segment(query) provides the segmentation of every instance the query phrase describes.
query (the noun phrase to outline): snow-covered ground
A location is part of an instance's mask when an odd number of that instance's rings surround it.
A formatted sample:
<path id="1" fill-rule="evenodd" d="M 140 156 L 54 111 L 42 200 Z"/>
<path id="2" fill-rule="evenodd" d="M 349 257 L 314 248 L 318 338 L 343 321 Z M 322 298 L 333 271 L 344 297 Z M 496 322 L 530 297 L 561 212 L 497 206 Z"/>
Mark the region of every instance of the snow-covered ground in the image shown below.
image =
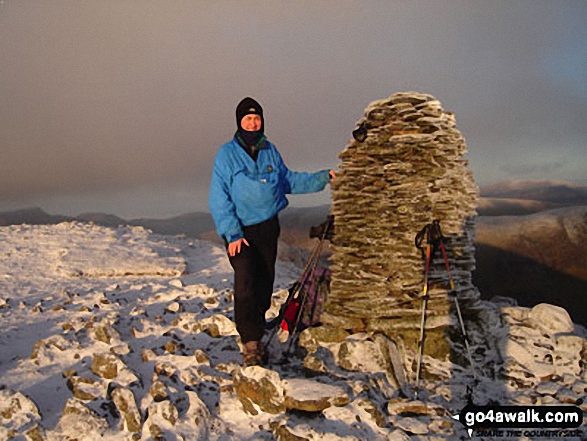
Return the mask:
<path id="1" fill-rule="evenodd" d="M 321 377 L 305 378 L 301 359 L 291 358 L 285 363 L 272 362 L 268 369 L 254 368 L 240 369 L 240 343 L 232 318 L 232 271 L 223 248 L 212 243 L 176 237 L 154 235 L 141 227 L 108 228 L 79 223 L 64 223 L 52 226 L 9 226 L 0 229 L 0 439 L 45 440 L 250 440 L 293 439 L 358 440 L 459 439 L 467 435 L 462 426 L 449 417 L 464 404 L 464 386 L 468 373 L 447 363 L 425 359 L 426 370 L 441 379 L 436 383 L 423 381 L 427 403 L 403 399 L 385 370 L 385 362 L 377 351 L 382 342 L 363 333 L 327 346 L 338 359 Z M 497 393 L 495 378 L 481 378 L 479 397 L 500 399 L 508 395 L 511 404 L 571 403 L 587 393 L 585 329 L 570 324 L 564 312 L 545 307 L 531 310 L 504 305 L 486 307 L 486 323 L 492 323 L 501 351 L 503 392 Z M 290 262 L 278 261 L 272 315 L 287 296 L 287 288 L 302 270 Z M 312 361 L 329 364 L 320 354 L 328 352 L 308 339 Z M 283 350 L 275 340 L 273 349 Z"/>
<path id="2" fill-rule="evenodd" d="M 50 432 L 57 425 L 67 401 L 73 396 L 64 375 L 75 371 L 74 378 L 93 378 L 92 393 L 97 399 L 84 401 L 98 409 L 105 402 L 108 384 L 90 371 L 94 354 L 111 353 L 124 360 L 126 375 L 124 381 L 131 383 L 137 379 L 148 392 L 154 371 L 153 363 L 142 362 L 143 351 L 150 350 L 172 359 L 172 364 L 187 374 L 200 364 L 193 355 L 197 350 L 204 351 L 212 365 L 228 365 L 227 372 L 241 361 L 234 323 L 218 319 L 225 327 L 220 329 L 221 339 L 212 337 L 213 332 L 194 332 L 194 325 L 206 331 L 205 319 L 220 314 L 232 317 L 232 271 L 223 249 L 208 242 L 152 235 L 141 227 L 124 227 L 112 229 L 81 223 L 64 223 L 54 226 L 13 226 L 0 228 L 0 321 L 2 325 L 0 336 L 0 383 L 2 388 L 23 393 L 37 405 L 42 418 L 42 426 Z M 230 417 L 224 420 L 225 429 L 245 436 L 259 429 L 243 424 L 241 407 L 229 402 Z M 276 289 L 286 288 L 299 271 L 292 263 L 280 263 L 277 268 Z M 108 433 L 105 439 L 128 439 L 116 430 Z M 163 347 L 173 341 L 178 347 L 174 350 L 170 343 L 167 352 Z M 8 433 L 0 426 L 0 440 Z M 205 389 L 200 396 L 208 400 Z M 115 382 L 122 381 L 119 374 Z"/>

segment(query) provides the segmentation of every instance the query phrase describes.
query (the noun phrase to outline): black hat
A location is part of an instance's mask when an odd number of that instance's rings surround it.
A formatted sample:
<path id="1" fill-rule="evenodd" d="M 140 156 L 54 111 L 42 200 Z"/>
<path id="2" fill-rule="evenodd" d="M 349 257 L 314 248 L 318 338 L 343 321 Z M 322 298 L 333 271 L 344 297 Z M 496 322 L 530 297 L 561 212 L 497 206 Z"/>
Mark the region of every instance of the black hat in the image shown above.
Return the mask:
<path id="1" fill-rule="evenodd" d="M 246 97 L 239 103 L 236 109 L 236 119 L 238 130 L 243 130 L 240 124 L 243 117 L 250 114 L 255 114 L 261 116 L 261 133 L 263 130 L 264 124 L 263 111 L 262 107 L 257 101 L 250 97 Z"/>

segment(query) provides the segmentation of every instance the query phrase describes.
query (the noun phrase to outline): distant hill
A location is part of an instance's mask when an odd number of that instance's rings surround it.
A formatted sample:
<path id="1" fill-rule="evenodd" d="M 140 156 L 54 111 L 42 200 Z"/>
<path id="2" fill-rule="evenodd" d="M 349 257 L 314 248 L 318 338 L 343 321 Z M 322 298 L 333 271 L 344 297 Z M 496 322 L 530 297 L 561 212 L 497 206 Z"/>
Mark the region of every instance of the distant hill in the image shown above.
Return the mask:
<path id="1" fill-rule="evenodd" d="M 138 219 L 134 219 L 127 222 L 131 225 L 142 226 L 158 234 L 173 235 L 185 235 L 189 237 L 198 238 L 204 233 L 209 232 L 215 229 L 213 219 L 209 213 L 195 212 L 166 219 L 150 219 L 146 218 Z"/>
<path id="2" fill-rule="evenodd" d="M 480 216 L 526 215 L 562 206 L 587 205 L 587 186 L 565 181 L 525 181 L 516 180 L 500 182 L 482 187 L 478 211 Z M 184 234 L 191 237 L 199 237 L 203 234 L 209 236 L 215 228 L 210 213 L 195 212 L 165 219 L 156 219 L 144 218 L 127 220 L 112 214 L 96 213 L 84 213 L 74 217 L 48 214 L 38 207 L 34 207 L 15 211 L 0 213 L 0 225 L 6 225 L 27 223 L 32 224 L 50 224 L 73 220 L 85 222 L 93 222 L 100 225 L 114 227 L 122 224 L 139 225 L 144 226 L 159 234 Z M 289 207 L 280 214 L 285 239 L 307 244 L 311 242 L 308 237 L 309 227 L 323 223 L 329 211 L 329 205 L 317 206 L 319 207 L 301 208 Z"/>
<path id="3" fill-rule="evenodd" d="M 117 227 L 121 225 L 143 226 L 157 234 L 174 235 L 184 235 L 197 238 L 202 234 L 214 230 L 214 224 L 210 214 L 198 212 L 190 213 L 166 219 L 151 219 L 147 218 L 127 220 L 112 214 L 98 213 L 83 213 L 74 217 L 70 216 L 50 215 L 38 207 L 0 213 L 0 226 L 27 224 L 39 225 L 44 224 L 55 224 L 70 221 L 90 222 L 107 227 Z"/>
<path id="4" fill-rule="evenodd" d="M 0 213 L 0 226 L 17 225 L 25 224 L 34 225 L 56 224 L 61 222 L 74 220 L 72 219 L 74 218 L 60 215 L 51 215 L 47 213 L 40 208 L 36 207 Z"/>
<path id="5" fill-rule="evenodd" d="M 480 217 L 477 224 L 476 243 L 476 261 L 477 269 L 473 275 L 473 280 L 484 298 L 488 299 L 494 296 L 506 296 L 516 298 L 521 306 L 531 306 L 545 302 L 565 307 L 575 322 L 587 325 L 587 243 L 587 206 L 561 208 L 525 216 Z"/>
<path id="6" fill-rule="evenodd" d="M 587 324 L 587 308 L 583 307 L 587 300 L 587 187 L 565 182 L 514 181 L 496 184 L 483 188 L 478 210 L 479 214 L 476 237 L 476 254 L 477 268 L 473 275 L 474 282 L 485 299 L 498 295 L 516 298 L 521 305 L 531 306 L 542 301 L 563 306 L 568 309 L 575 321 Z M 39 208 L 0 213 L 0 225 L 21 224 L 51 224 L 67 221 L 76 220 L 114 227 L 127 224 L 145 227 L 158 234 L 181 235 L 220 242 L 210 213 L 195 212 L 167 219 L 140 219 L 126 220 L 113 215 L 97 213 L 84 213 L 75 218 L 50 215 Z M 280 214 L 281 241 L 288 246 L 311 250 L 318 240 L 309 238 L 309 229 L 324 222 L 329 212 L 329 205 L 298 209 L 290 206 Z M 294 255 L 292 248 L 282 247 L 285 255 Z M 574 207 L 570 205 L 573 201 L 582 203 Z M 295 259 L 302 259 L 302 254 Z"/>
<path id="7" fill-rule="evenodd" d="M 503 198 L 481 197 L 478 206 L 477 211 L 480 216 L 495 216 L 518 215 L 525 215 L 535 213 L 558 207 L 556 204 L 532 200 L 528 200 L 511 198 Z"/>
<path id="8" fill-rule="evenodd" d="M 496 198 L 518 199 L 538 201 L 551 204 L 558 206 L 564 206 L 587 205 L 587 186 L 565 181 L 548 181 L 515 180 L 500 182 L 481 187 L 481 195 L 485 197 Z"/>
<path id="9" fill-rule="evenodd" d="M 587 280 L 587 206 L 580 207 L 568 207 L 550 210 L 526 216 L 480 217 L 477 223 L 476 243 L 490 245 L 496 248 L 530 258 L 536 262 L 561 272 Z"/>
<path id="10" fill-rule="evenodd" d="M 480 211 L 500 213 L 496 216 L 478 216 L 476 232 L 476 269 L 473 274 L 473 281 L 480 291 L 483 298 L 489 299 L 495 296 L 514 297 L 522 306 L 532 306 L 544 302 L 566 307 L 575 322 L 587 325 L 587 271 L 587 206 L 546 209 L 550 204 L 533 201 L 513 200 L 509 203 L 483 198 L 481 204 L 486 206 Z M 309 228 L 324 221 L 328 212 L 328 206 L 309 209 L 294 208 L 288 209 L 280 216 L 282 228 L 282 240 L 289 244 L 311 250 L 318 240 L 309 238 Z M 500 216 L 505 213 L 512 213 L 516 215 Z"/>
<path id="11" fill-rule="evenodd" d="M 310 239 L 309 232 L 311 227 L 318 226 L 326 220 L 331 208 L 327 205 L 305 208 L 293 207 L 289 207 L 282 211 L 279 216 L 281 228 L 281 239 L 288 244 L 308 249 L 314 246 L 316 239 Z"/>
<path id="12" fill-rule="evenodd" d="M 115 215 L 100 213 L 84 213 L 76 216 L 76 220 L 83 222 L 91 222 L 98 225 L 109 227 L 117 227 L 120 225 L 125 225 L 129 222 Z"/>

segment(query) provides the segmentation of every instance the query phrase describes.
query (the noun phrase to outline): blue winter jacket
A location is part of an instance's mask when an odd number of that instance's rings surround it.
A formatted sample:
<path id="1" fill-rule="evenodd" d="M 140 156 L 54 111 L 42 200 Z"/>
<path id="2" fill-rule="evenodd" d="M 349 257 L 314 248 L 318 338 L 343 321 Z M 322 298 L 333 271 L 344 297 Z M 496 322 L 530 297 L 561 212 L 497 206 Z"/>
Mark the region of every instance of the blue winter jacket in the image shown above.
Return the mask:
<path id="1" fill-rule="evenodd" d="M 268 141 L 260 148 L 256 163 L 241 147 L 235 137 L 219 149 L 214 162 L 209 198 L 209 205 L 219 236 L 224 237 L 229 243 L 244 237 L 242 227 L 259 223 L 271 218 L 288 205 L 285 195 L 317 192 L 323 190 L 329 180 L 329 171 L 325 170 L 315 173 L 292 172 L 286 167 L 279 153 L 273 144 Z"/>

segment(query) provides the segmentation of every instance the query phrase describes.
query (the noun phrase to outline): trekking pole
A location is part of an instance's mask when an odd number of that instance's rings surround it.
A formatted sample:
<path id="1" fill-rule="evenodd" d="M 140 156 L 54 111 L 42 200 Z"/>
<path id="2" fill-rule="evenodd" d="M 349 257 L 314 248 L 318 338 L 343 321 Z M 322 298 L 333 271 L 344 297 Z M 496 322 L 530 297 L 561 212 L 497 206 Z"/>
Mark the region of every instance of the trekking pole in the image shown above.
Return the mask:
<path id="1" fill-rule="evenodd" d="M 326 278 L 326 272 L 323 270 L 322 274 L 319 279 L 317 283 L 315 283 L 314 294 L 314 300 L 309 318 L 309 323 L 311 324 L 313 323 L 318 301 L 318 297 L 319 291 L 317 291 L 321 289 L 322 284 Z"/>
<path id="2" fill-rule="evenodd" d="M 442 235 L 438 219 L 424 226 L 420 232 L 416 236 L 414 245 L 423 252 L 422 243 L 425 237 L 427 243 L 425 249 L 425 263 L 424 286 L 423 296 L 422 317 L 420 332 L 420 337 L 418 347 L 418 357 L 416 375 L 416 380 L 415 397 L 417 400 L 419 390 L 420 380 L 421 364 L 423 356 L 424 348 L 425 322 L 426 317 L 427 305 L 429 298 L 429 276 L 431 261 L 439 243 L 442 243 Z"/>
<path id="3" fill-rule="evenodd" d="M 422 315 L 420 331 L 420 336 L 418 344 L 418 354 L 416 374 L 416 380 L 415 397 L 417 400 L 419 391 L 420 377 L 421 363 L 423 355 L 424 341 L 424 335 L 426 315 L 427 305 L 429 297 L 428 290 L 428 277 L 430 265 L 431 253 L 431 246 L 429 242 L 426 246 L 425 255 L 425 268 L 424 283 L 423 294 Z"/>
<path id="4" fill-rule="evenodd" d="M 328 234 L 330 225 L 332 220 L 329 216 L 328 222 L 322 233 L 317 247 L 318 251 L 315 256 L 314 260 L 312 263 L 312 269 L 309 276 L 306 281 L 312 279 L 319 260 L 319 259 L 326 236 Z M 307 300 L 308 294 L 307 290 L 302 293 L 302 299 L 300 303 L 300 307 L 296 319 L 295 324 L 292 330 L 290 337 L 290 342 L 286 353 L 290 353 L 291 348 L 302 317 L 305 304 Z"/>
<path id="5" fill-rule="evenodd" d="M 300 303 L 299 309 L 297 313 L 295 322 L 290 334 L 290 341 L 286 353 L 289 354 L 291 350 L 295 336 L 296 332 L 297 332 L 303 315 L 303 311 L 307 300 L 308 294 L 308 289 L 302 291 L 302 297 Z M 306 280 L 310 280 L 313 276 L 315 268 L 317 264 L 317 259 L 314 266 L 313 264 L 312 270 L 309 274 L 311 276 Z"/>
<path id="6" fill-rule="evenodd" d="M 426 306 L 429 296 L 427 293 L 429 284 L 428 275 L 430 268 L 431 260 L 438 248 L 440 248 L 447 272 L 450 290 L 448 295 L 453 297 L 458 318 L 466 349 L 474 380 L 477 380 L 474 364 L 470 347 L 465 328 L 452 274 L 449 263 L 444 243 L 445 239 L 440 228 L 440 221 L 434 220 L 431 224 L 427 224 L 417 235 L 415 241 L 416 247 L 422 250 L 421 244 L 425 235 L 427 240 L 426 253 L 425 279 L 424 282 L 424 299 L 422 321 L 419 348 L 419 355 L 417 368 L 416 389 L 415 395 L 417 396 L 419 388 L 419 377 L 421 364 L 421 360 L 423 355 L 423 344 Z"/>
<path id="7" fill-rule="evenodd" d="M 277 333 L 280 324 L 283 319 L 283 315 L 287 309 L 287 307 L 294 299 L 301 289 L 306 282 L 307 277 L 310 266 L 318 252 L 319 252 L 318 247 L 319 244 L 317 244 L 310 255 L 306 264 L 300 276 L 293 286 L 276 319 L 276 325 L 272 330 L 268 340 L 266 344 L 268 346 L 271 342 Z"/>
<path id="8" fill-rule="evenodd" d="M 474 380 L 477 380 L 475 368 L 469 343 L 461 312 L 460 306 L 457 297 L 457 295 L 449 264 L 445 247 L 443 242 L 441 242 L 440 245 L 441 250 L 445 264 L 449 279 L 450 291 L 449 295 L 453 296 L 454 301 L 461 330 L 465 344 Z"/>

